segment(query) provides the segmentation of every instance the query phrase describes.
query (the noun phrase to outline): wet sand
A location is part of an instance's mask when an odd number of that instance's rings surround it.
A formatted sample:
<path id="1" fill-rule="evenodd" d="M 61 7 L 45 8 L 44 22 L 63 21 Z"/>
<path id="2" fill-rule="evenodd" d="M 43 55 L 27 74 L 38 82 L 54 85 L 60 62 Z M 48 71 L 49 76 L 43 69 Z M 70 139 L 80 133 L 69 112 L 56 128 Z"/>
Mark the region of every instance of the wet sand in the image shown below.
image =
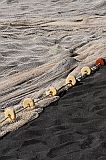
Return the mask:
<path id="1" fill-rule="evenodd" d="M 65 79 L 69 74 L 77 76 L 80 72 L 81 68 L 86 65 L 90 66 L 95 63 L 95 60 L 99 57 L 106 58 L 106 14 L 106 5 L 105 1 L 99 0 L 95 2 L 94 0 L 92 2 L 88 0 L 86 1 L 71 1 L 67 0 L 65 2 L 61 0 L 57 1 L 47 1 L 43 0 L 38 2 L 33 0 L 29 1 L 8 0 L 4 0 L 0 2 L 0 108 L 12 107 L 16 108 L 21 106 L 21 101 L 26 97 L 31 97 L 37 99 L 47 90 L 49 86 L 53 86 L 58 89 L 65 84 Z M 0 120 L 3 114 L 0 112 Z M 44 103 L 42 101 L 42 106 Z"/>

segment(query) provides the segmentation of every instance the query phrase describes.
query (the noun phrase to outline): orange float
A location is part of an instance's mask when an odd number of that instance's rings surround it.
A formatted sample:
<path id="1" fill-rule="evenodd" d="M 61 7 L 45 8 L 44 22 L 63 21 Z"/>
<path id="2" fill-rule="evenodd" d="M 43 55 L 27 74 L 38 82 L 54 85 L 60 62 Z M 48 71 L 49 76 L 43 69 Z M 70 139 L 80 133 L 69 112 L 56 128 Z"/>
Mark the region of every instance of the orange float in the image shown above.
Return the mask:
<path id="1" fill-rule="evenodd" d="M 96 65 L 99 65 L 104 66 L 105 64 L 105 60 L 102 58 L 98 58 L 96 61 Z"/>

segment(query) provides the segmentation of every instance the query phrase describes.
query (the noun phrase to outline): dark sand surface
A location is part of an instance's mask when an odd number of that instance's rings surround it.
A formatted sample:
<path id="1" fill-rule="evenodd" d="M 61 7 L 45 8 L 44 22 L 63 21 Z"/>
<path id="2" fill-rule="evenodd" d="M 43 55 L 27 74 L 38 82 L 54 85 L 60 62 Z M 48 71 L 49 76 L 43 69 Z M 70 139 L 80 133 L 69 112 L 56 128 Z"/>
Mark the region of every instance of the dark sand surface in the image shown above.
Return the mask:
<path id="1" fill-rule="evenodd" d="M 69 90 L 58 102 L 58 104 L 52 104 L 48 107 L 44 111 L 39 118 L 31 122 L 19 129 L 8 134 L 4 137 L 0 139 L 0 160 L 13 160 L 17 159 L 24 160 L 80 160 L 106 160 L 106 67 L 104 67 L 95 74 L 89 77 L 78 85 Z"/>
<path id="2" fill-rule="evenodd" d="M 70 74 L 73 75 L 78 76 L 82 67 L 86 65 L 90 66 L 95 63 L 95 60 L 99 57 L 106 58 L 106 4 L 105 0 L 38 0 L 0 0 L 0 122 L 4 118 L 4 114 L 2 112 L 4 108 L 11 107 L 19 109 L 22 105 L 21 103 L 24 98 L 29 97 L 33 98 L 35 100 L 42 96 L 49 87 L 52 86 L 56 87 L 57 90 L 65 84 L 66 77 Z M 30 120 L 30 116 L 24 116 L 25 112 L 18 121 L 18 125 L 16 122 L 12 125 L 5 125 L 3 123 L 0 129 L 0 137 L 9 131 L 18 128 Z M 41 102 L 40 106 L 44 106 L 44 102 L 45 101 Z"/>

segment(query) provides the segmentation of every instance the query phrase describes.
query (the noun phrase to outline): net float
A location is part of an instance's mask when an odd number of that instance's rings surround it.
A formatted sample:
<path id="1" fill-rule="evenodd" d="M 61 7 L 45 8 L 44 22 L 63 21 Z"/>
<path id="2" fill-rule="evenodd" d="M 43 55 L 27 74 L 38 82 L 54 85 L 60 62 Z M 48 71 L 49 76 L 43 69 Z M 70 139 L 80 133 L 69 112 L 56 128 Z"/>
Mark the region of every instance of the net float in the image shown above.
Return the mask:
<path id="1" fill-rule="evenodd" d="M 25 108 L 29 108 L 27 109 L 31 108 L 31 109 L 35 108 L 35 103 L 33 99 L 31 98 L 25 98 L 22 103 L 22 106 Z"/>
<path id="2" fill-rule="evenodd" d="M 9 107 L 4 110 L 5 118 L 6 120 L 7 118 L 7 121 L 11 123 L 11 122 L 15 122 L 16 120 L 16 114 L 14 108 Z"/>
<path id="3" fill-rule="evenodd" d="M 91 68 L 87 66 L 86 66 L 82 68 L 81 71 L 82 76 L 88 75 L 87 76 L 91 74 Z"/>
<path id="4" fill-rule="evenodd" d="M 105 60 L 102 58 L 98 58 L 96 61 L 96 65 L 99 65 L 104 66 L 105 64 Z"/>
<path id="5" fill-rule="evenodd" d="M 66 85 L 70 86 L 70 87 L 75 85 L 76 84 L 76 80 L 75 76 L 71 75 L 67 77 L 66 80 Z"/>
<path id="6" fill-rule="evenodd" d="M 57 94 L 57 89 L 56 88 L 52 86 L 52 87 L 49 88 L 46 92 L 46 96 L 49 96 L 47 95 L 52 96 L 56 96 Z"/>

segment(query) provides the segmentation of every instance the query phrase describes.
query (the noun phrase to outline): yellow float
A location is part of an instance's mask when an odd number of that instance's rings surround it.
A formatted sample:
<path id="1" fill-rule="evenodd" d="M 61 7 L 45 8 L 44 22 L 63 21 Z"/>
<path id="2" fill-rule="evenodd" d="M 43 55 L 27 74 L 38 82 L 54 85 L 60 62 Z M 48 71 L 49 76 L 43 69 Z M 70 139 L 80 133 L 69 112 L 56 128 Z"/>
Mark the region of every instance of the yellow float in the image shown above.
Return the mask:
<path id="1" fill-rule="evenodd" d="M 22 103 L 22 106 L 25 108 L 29 108 L 27 109 L 31 108 L 31 109 L 35 108 L 35 103 L 33 99 L 31 98 L 25 98 Z"/>
<path id="2" fill-rule="evenodd" d="M 46 92 L 46 96 L 56 96 L 57 94 L 57 89 L 55 87 L 51 86 Z"/>
<path id="3" fill-rule="evenodd" d="M 8 122 L 12 123 L 10 122 L 15 122 L 16 120 L 16 114 L 14 109 L 10 107 L 9 107 L 5 109 L 4 114 L 5 114 L 5 118 Z"/>
<path id="4" fill-rule="evenodd" d="M 81 71 L 82 76 L 87 75 L 87 76 L 91 74 L 91 68 L 87 66 L 86 66 L 82 68 Z"/>
<path id="5" fill-rule="evenodd" d="M 76 80 L 75 76 L 71 75 L 69 75 L 66 79 L 66 85 L 68 85 L 70 87 L 75 85 L 76 84 Z"/>

